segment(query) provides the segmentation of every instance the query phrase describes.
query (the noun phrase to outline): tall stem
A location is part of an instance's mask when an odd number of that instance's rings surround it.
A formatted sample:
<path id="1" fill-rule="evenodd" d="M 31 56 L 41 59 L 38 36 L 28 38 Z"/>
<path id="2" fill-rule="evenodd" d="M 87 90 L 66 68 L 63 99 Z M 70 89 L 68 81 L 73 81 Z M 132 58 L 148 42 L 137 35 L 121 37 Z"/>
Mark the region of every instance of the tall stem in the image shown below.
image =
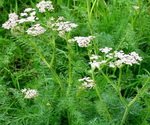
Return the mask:
<path id="1" fill-rule="evenodd" d="M 35 42 L 31 41 L 30 42 L 31 46 L 34 48 L 41 59 L 46 65 L 50 70 L 55 79 L 62 89 L 62 87 L 61 82 L 59 77 L 55 71 L 55 69 L 54 71 L 51 65 L 50 65 L 42 53 L 38 48 Z"/>
<path id="2" fill-rule="evenodd" d="M 99 89 L 97 85 L 95 85 L 95 90 L 100 102 L 105 106 L 103 107 L 105 111 L 105 115 L 106 115 L 109 121 L 111 121 L 111 119 L 112 119 L 107 107 L 107 106 L 100 95 Z M 95 80 L 94 71 L 92 71 L 92 78 L 94 82 Z"/>
<path id="3" fill-rule="evenodd" d="M 68 40 L 70 36 L 70 34 L 68 34 L 66 39 L 68 52 L 68 85 L 67 96 L 69 94 L 71 85 L 73 80 L 72 79 L 72 49 L 70 43 L 68 43 Z"/>
<path id="4" fill-rule="evenodd" d="M 121 85 L 122 73 L 122 68 L 119 68 L 119 75 L 117 89 L 119 91 L 117 91 L 119 95 L 120 100 L 125 107 L 127 105 L 121 93 L 121 87 L 120 83 Z"/>
<path id="5" fill-rule="evenodd" d="M 55 38 L 52 38 L 52 47 L 53 49 L 52 56 L 50 64 L 50 66 L 52 66 L 54 62 L 55 58 L 56 47 L 55 44 Z"/>
<path id="6" fill-rule="evenodd" d="M 143 94 L 148 88 L 145 86 L 149 83 L 150 79 L 149 77 L 145 82 L 143 86 L 139 91 L 135 97 L 130 101 L 126 107 L 126 108 L 121 121 L 121 125 L 123 125 L 124 124 L 126 120 L 131 106 L 136 102 L 139 97 L 143 95 Z"/>
<path id="7" fill-rule="evenodd" d="M 121 123 L 120 125 L 124 125 L 125 122 L 128 114 L 129 108 L 127 107 L 126 106 L 125 111 L 122 118 Z"/>
<path id="8" fill-rule="evenodd" d="M 67 5 L 68 9 L 70 5 L 70 0 L 68 0 Z"/>
<path id="9" fill-rule="evenodd" d="M 71 50 L 72 52 L 71 47 L 69 44 L 70 43 L 67 43 L 68 53 L 68 72 L 69 78 L 68 79 L 69 87 L 72 83 L 72 60 L 71 57 L 72 55 L 71 52 L 72 54 Z"/>

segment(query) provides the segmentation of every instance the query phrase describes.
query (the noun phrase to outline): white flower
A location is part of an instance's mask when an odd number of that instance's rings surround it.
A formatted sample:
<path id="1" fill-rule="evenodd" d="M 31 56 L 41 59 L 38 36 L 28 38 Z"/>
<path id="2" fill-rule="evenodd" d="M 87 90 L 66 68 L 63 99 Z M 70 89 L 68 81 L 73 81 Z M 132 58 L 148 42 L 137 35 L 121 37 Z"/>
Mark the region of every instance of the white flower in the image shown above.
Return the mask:
<path id="1" fill-rule="evenodd" d="M 15 13 L 10 13 L 9 16 L 8 22 L 7 20 L 3 25 L 2 23 L 2 27 L 5 29 L 10 29 L 15 27 L 16 26 L 17 26 L 18 19 L 18 15 Z"/>
<path id="2" fill-rule="evenodd" d="M 33 89 L 25 89 L 27 88 L 21 90 L 21 92 L 25 95 L 24 98 L 29 99 L 36 97 L 38 94 L 37 90 Z"/>
<path id="3" fill-rule="evenodd" d="M 77 42 L 79 47 L 88 47 L 90 44 L 91 40 L 92 40 L 96 37 L 92 36 L 84 37 L 78 36 L 80 37 L 74 37 L 72 40 L 76 42 Z"/>
<path id="4" fill-rule="evenodd" d="M 110 62 L 109 65 L 109 67 L 114 68 L 116 67 L 114 63 L 112 62 Z"/>
<path id="5" fill-rule="evenodd" d="M 134 52 L 131 52 L 130 55 L 134 57 L 136 60 L 141 61 L 142 61 L 142 57 L 140 57 L 138 53 Z"/>
<path id="6" fill-rule="evenodd" d="M 25 88 L 20 91 L 23 93 L 24 93 L 28 90 Z"/>
<path id="7" fill-rule="evenodd" d="M 119 60 L 123 61 L 121 62 L 128 65 L 139 64 L 139 63 L 137 62 L 142 61 L 142 57 L 139 56 L 136 52 L 132 52 L 128 54 L 124 54 L 124 52 L 122 51 L 118 52 L 115 52 L 115 57 L 119 58 Z"/>
<path id="8" fill-rule="evenodd" d="M 51 11 L 55 10 L 54 9 L 51 1 L 45 1 L 43 0 L 36 5 L 36 6 L 39 10 L 39 12 L 44 13 L 42 12 L 46 12 L 46 10 Z"/>
<path id="9" fill-rule="evenodd" d="M 20 14 L 21 17 L 18 21 L 19 25 L 20 24 L 27 22 L 35 22 L 36 18 L 36 13 L 35 9 L 31 8 L 26 8 L 23 13 Z"/>
<path id="10" fill-rule="evenodd" d="M 64 17 L 59 17 L 56 21 L 56 19 L 52 17 L 51 19 L 50 17 L 50 19 L 47 23 L 50 28 L 55 31 L 58 31 L 60 37 L 62 37 L 66 34 L 65 33 L 69 32 L 73 29 L 77 27 L 78 25 L 69 21 L 64 21 Z"/>
<path id="11" fill-rule="evenodd" d="M 94 60 L 95 61 L 88 63 L 90 64 L 92 69 L 95 70 L 97 68 L 99 68 L 101 63 Z"/>
<path id="12" fill-rule="evenodd" d="M 139 62 L 143 60 L 142 57 L 140 57 L 138 53 L 134 52 L 128 53 L 130 54 L 125 54 L 123 51 L 123 50 L 111 52 L 112 53 L 108 53 L 111 49 L 112 51 L 112 48 L 104 47 L 106 48 L 101 48 L 100 51 L 105 53 L 107 58 L 107 62 L 106 60 L 98 61 L 98 57 L 101 57 L 98 55 L 92 55 L 90 58 L 91 62 L 89 63 L 91 66 L 91 68 L 95 70 L 95 69 L 100 67 L 103 63 L 104 64 L 108 63 L 108 66 L 112 68 L 118 67 L 119 68 L 124 65 L 128 65 L 132 66 L 134 64 L 139 64 Z"/>
<path id="13" fill-rule="evenodd" d="M 99 50 L 104 53 L 106 54 L 110 52 L 112 49 L 113 48 L 104 47 L 106 48 L 100 48 Z"/>
<path id="14" fill-rule="evenodd" d="M 92 54 L 90 58 L 90 60 L 95 60 L 99 59 L 99 57 L 101 56 Z"/>
<path id="15" fill-rule="evenodd" d="M 126 54 L 125 53 L 124 57 L 121 58 L 121 60 L 124 64 L 131 65 L 137 63 L 137 62 L 134 58 L 133 56 Z"/>
<path id="16" fill-rule="evenodd" d="M 124 58 L 124 54 L 125 55 L 123 51 L 122 50 L 120 51 L 114 51 L 114 57 L 122 59 L 120 58 Z"/>
<path id="17" fill-rule="evenodd" d="M 113 67 L 112 68 L 116 67 L 120 67 L 124 64 L 132 66 L 134 64 L 139 64 L 139 61 L 142 61 L 142 57 L 139 56 L 136 52 L 132 52 L 128 54 L 126 54 L 122 51 L 115 51 L 114 53 L 114 57 L 117 59 L 114 61 L 109 63 L 109 67 Z"/>
<path id="18" fill-rule="evenodd" d="M 34 36 L 36 36 L 42 34 L 46 31 L 44 27 L 43 29 L 42 25 L 41 27 L 40 24 L 35 24 L 37 25 L 34 25 L 31 27 L 26 31 L 27 33 L 28 34 Z"/>
<path id="19" fill-rule="evenodd" d="M 23 18 L 19 20 L 18 21 L 19 24 L 26 22 L 26 19 Z"/>
<path id="20" fill-rule="evenodd" d="M 91 89 L 92 88 L 95 86 L 95 82 L 89 77 L 85 77 L 81 79 L 79 79 L 80 82 L 84 82 L 82 84 L 82 87 Z"/>
<path id="21" fill-rule="evenodd" d="M 72 29 L 77 27 L 78 26 L 74 23 L 72 23 L 68 21 L 64 22 L 58 22 L 54 24 L 54 26 L 59 33 L 60 36 L 65 36 L 63 35 L 67 32 L 70 32 Z"/>
<path id="22" fill-rule="evenodd" d="M 50 17 L 50 21 L 54 21 L 56 19 L 54 17 Z"/>
<path id="23" fill-rule="evenodd" d="M 35 22 L 35 18 L 37 17 L 34 16 L 30 16 L 26 18 L 26 22 Z"/>
<path id="24" fill-rule="evenodd" d="M 24 13 L 29 12 L 35 11 L 35 9 L 31 8 L 26 8 L 24 11 Z"/>
<path id="25" fill-rule="evenodd" d="M 28 14 L 26 13 L 20 13 L 20 16 L 25 17 L 23 16 L 28 16 Z"/>
<path id="26" fill-rule="evenodd" d="M 62 31 L 65 30 L 63 31 L 68 32 L 72 30 L 72 29 L 77 27 L 78 26 L 74 23 L 72 23 L 68 21 L 64 22 L 60 22 L 56 23 L 55 27 L 56 25 L 58 27 L 57 29 L 58 31 Z"/>
<path id="27" fill-rule="evenodd" d="M 34 11 L 30 13 L 30 16 L 35 16 L 36 14 L 36 12 Z"/>
<path id="28" fill-rule="evenodd" d="M 122 60 L 118 60 L 114 62 L 115 66 L 117 66 L 119 68 L 122 66 L 123 62 Z"/>
<path id="29" fill-rule="evenodd" d="M 106 64 L 108 62 L 106 60 L 102 60 L 101 62 L 100 60 L 100 64 Z"/>
<path id="30" fill-rule="evenodd" d="M 77 80 L 81 82 L 82 81 L 86 81 L 90 82 L 94 81 L 89 78 L 91 77 L 84 77 L 84 78 Z"/>
<path id="31" fill-rule="evenodd" d="M 17 21 L 18 19 L 18 15 L 15 13 L 10 13 L 9 16 L 9 20 L 12 21 Z"/>
<path id="32" fill-rule="evenodd" d="M 64 20 L 66 19 L 62 16 L 59 16 L 57 20 L 57 22 L 59 22 Z"/>
<path id="33" fill-rule="evenodd" d="M 105 56 L 110 59 L 114 58 L 114 54 L 113 53 L 109 53 Z"/>
<path id="34" fill-rule="evenodd" d="M 103 60 L 101 61 L 95 61 L 95 60 L 89 63 L 90 64 L 92 69 L 95 70 L 97 67 L 99 70 L 100 65 L 104 64 L 108 61 Z"/>
<path id="35" fill-rule="evenodd" d="M 85 82 L 81 85 L 85 88 L 90 88 L 90 89 L 94 87 L 95 85 L 96 84 Z"/>

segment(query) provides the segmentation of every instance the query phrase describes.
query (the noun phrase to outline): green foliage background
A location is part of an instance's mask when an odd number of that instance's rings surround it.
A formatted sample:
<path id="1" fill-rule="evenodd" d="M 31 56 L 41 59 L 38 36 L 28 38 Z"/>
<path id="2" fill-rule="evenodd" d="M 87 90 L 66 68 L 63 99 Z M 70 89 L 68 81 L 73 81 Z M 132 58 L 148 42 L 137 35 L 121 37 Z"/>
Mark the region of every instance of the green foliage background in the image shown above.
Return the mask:
<path id="1" fill-rule="evenodd" d="M 79 91 L 78 86 L 79 86 L 78 79 L 86 75 L 89 69 L 88 64 L 87 51 L 76 46 L 73 46 L 73 78 L 74 82 L 72 88 L 71 86 L 69 95 L 66 95 L 66 86 L 68 74 L 67 69 L 67 60 L 66 56 L 68 53 L 64 40 L 58 37 L 56 40 L 56 45 L 57 49 L 56 52 L 57 58 L 53 66 L 61 79 L 63 91 L 59 86 L 53 78 L 52 74 L 43 63 L 33 48 L 30 47 L 28 39 L 20 36 L 16 32 L 12 34 L 10 31 L 7 31 L 0 27 L 0 124 L 3 125 L 119 125 L 125 109 L 116 92 L 101 74 L 98 74 L 96 78 L 97 84 L 99 88 L 99 93 L 102 97 L 100 102 L 94 90 L 83 90 Z M 54 16 L 60 15 L 78 24 L 78 28 L 72 32 L 72 36 L 78 35 L 81 36 L 96 35 L 95 45 L 96 45 L 95 51 L 101 47 L 109 46 L 115 49 L 121 49 L 127 52 L 136 51 L 144 58 L 140 65 L 131 67 L 127 70 L 123 69 L 122 84 L 122 88 L 121 93 L 124 99 L 128 102 L 133 99 L 142 87 L 145 82 L 150 78 L 150 0 L 106 0 L 105 2 L 102 0 L 52 0 L 55 10 Z M 142 91 L 135 103 L 131 106 L 125 125 L 150 125 L 150 88 L 149 83 Z M 40 0 L 0 0 L 0 24 L 3 24 L 7 20 L 9 12 L 20 12 L 24 9 L 31 6 L 35 7 L 35 4 Z M 51 43 L 47 40 L 49 37 L 49 33 L 47 33 L 37 39 L 36 38 L 31 40 L 36 41 L 40 49 L 49 62 L 52 55 L 51 54 L 53 50 Z M 39 93 L 39 96 L 33 100 L 25 100 L 19 90 L 26 87 L 38 89 Z M 133 10 L 134 5 L 140 6 L 140 10 Z"/>

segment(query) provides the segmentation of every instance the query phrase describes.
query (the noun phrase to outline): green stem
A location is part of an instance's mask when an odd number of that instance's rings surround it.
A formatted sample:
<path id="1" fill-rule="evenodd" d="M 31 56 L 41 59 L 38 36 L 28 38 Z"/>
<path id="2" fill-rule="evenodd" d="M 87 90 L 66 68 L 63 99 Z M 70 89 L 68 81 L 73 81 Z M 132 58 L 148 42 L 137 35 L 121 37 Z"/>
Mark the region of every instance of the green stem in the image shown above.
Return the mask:
<path id="1" fill-rule="evenodd" d="M 110 83 L 113 88 L 117 91 L 117 88 L 108 77 L 109 76 L 106 76 L 104 72 L 100 69 L 100 71 L 103 76 L 107 81 L 109 83 Z"/>
<path id="2" fill-rule="evenodd" d="M 122 77 L 122 68 L 119 68 L 119 74 L 118 83 L 118 87 L 120 87 L 120 85 Z"/>
<path id="3" fill-rule="evenodd" d="M 15 0 L 15 11 L 18 12 L 18 4 L 17 0 Z"/>
<path id="4" fill-rule="evenodd" d="M 121 124 L 119 125 L 124 125 L 125 122 L 128 114 L 129 108 L 127 106 L 123 115 L 123 117 L 121 121 Z"/>
<path id="5" fill-rule="evenodd" d="M 70 0 L 68 0 L 67 5 L 68 9 L 70 5 Z"/>
<path id="6" fill-rule="evenodd" d="M 91 16 L 92 16 L 90 13 L 90 1 L 88 0 L 86 0 L 86 2 L 87 6 L 86 4 L 87 10 L 87 16 L 88 20 L 87 18 L 88 22 L 88 25 L 91 35 L 92 33 L 93 29 L 92 31 L 93 27 L 90 25 L 92 24 L 92 20 Z"/>
<path id="7" fill-rule="evenodd" d="M 147 90 L 146 86 L 148 82 L 149 84 L 150 79 L 149 77 L 143 86 L 135 97 L 130 101 L 126 107 L 126 108 L 121 121 L 121 125 L 123 125 L 125 122 L 127 118 L 130 107 L 135 103 L 140 96 L 142 96 L 142 94 Z M 146 88 L 146 89 L 145 90 L 145 88 Z"/>
<path id="8" fill-rule="evenodd" d="M 97 85 L 95 85 L 95 90 L 100 102 L 104 105 L 105 110 L 105 114 L 107 117 L 110 122 L 112 119 L 107 107 L 107 106 L 104 102 L 101 96 L 100 95 L 99 89 Z M 95 80 L 94 71 L 92 71 L 92 78 L 94 82 Z"/>
<path id="9" fill-rule="evenodd" d="M 107 106 L 100 95 L 99 89 L 97 85 L 94 86 L 96 87 L 94 87 L 97 95 L 99 99 L 100 102 L 104 105 L 105 111 L 105 116 L 107 116 L 108 120 L 111 121 L 111 119 L 112 119 L 107 107 Z M 95 79 L 94 70 L 92 70 L 91 73 L 92 80 L 95 82 L 96 80 Z M 88 55 L 90 58 L 90 50 L 88 48 Z"/>
<path id="10" fill-rule="evenodd" d="M 122 73 L 122 68 L 119 68 L 119 76 L 117 84 L 117 92 L 119 96 L 120 100 L 125 107 L 125 111 L 123 117 L 121 121 L 121 125 L 123 125 L 125 121 L 128 114 L 129 108 L 121 93 L 121 87 L 120 83 L 121 85 Z"/>
<path id="11" fill-rule="evenodd" d="M 53 37 L 52 41 L 52 45 L 53 51 L 51 60 L 50 65 L 51 67 L 53 65 L 55 57 L 56 48 L 55 43 L 55 39 Z"/>
<path id="12" fill-rule="evenodd" d="M 71 45 L 68 43 L 69 35 L 70 37 L 69 33 L 66 39 L 68 52 L 68 89 L 67 94 L 69 94 L 71 85 L 73 80 L 72 79 L 72 50 Z"/>
<path id="13" fill-rule="evenodd" d="M 11 77 L 14 87 L 19 89 L 20 91 L 20 85 L 18 79 L 18 77 L 16 76 L 13 75 L 15 74 L 12 74 L 10 70 L 5 67 L 4 68 L 9 74 L 10 72 Z"/>
<path id="14" fill-rule="evenodd" d="M 97 2 L 97 0 L 95 0 L 92 5 L 91 9 L 89 13 L 90 17 L 92 17 L 92 13 Z"/>
<path id="15" fill-rule="evenodd" d="M 122 104 L 126 106 L 127 105 L 121 93 L 121 87 L 120 83 L 121 85 L 122 73 L 122 68 L 119 68 L 119 72 L 118 85 L 117 89 L 118 88 L 117 90 L 119 91 L 117 91 L 119 95 L 120 101 L 121 99 Z"/>
<path id="16" fill-rule="evenodd" d="M 69 77 L 69 85 L 73 84 L 72 83 L 72 54 L 71 45 L 70 47 L 69 42 L 67 46 L 68 48 L 68 62 L 69 60 L 68 64 L 68 68 L 70 69 L 68 69 Z"/>
<path id="17" fill-rule="evenodd" d="M 32 47 L 34 48 L 41 59 L 46 65 L 50 70 L 55 79 L 62 89 L 62 87 L 61 82 L 59 77 L 55 71 L 56 70 L 53 70 L 52 66 L 48 63 L 44 56 L 38 48 L 35 42 L 31 41 L 30 42 Z"/>

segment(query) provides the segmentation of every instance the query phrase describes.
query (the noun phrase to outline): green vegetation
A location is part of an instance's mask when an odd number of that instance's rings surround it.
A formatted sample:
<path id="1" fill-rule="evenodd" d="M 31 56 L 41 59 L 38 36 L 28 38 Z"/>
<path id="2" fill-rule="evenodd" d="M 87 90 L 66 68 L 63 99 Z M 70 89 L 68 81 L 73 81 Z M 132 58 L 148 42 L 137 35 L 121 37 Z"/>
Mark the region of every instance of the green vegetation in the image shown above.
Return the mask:
<path id="1" fill-rule="evenodd" d="M 0 125 L 150 125 L 150 0 L 52 0 L 52 6 L 48 6 L 45 12 L 42 9 L 42 5 L 36 6 L 41 0 L 0 0 L 0 72 Z M 27 8 L 33 8 L 33 10 L 26 11 L 24 16 L 19 16 Z M 14 15 L 8 20 L 9 13 L 17 14 L 19 18 Z"/>

